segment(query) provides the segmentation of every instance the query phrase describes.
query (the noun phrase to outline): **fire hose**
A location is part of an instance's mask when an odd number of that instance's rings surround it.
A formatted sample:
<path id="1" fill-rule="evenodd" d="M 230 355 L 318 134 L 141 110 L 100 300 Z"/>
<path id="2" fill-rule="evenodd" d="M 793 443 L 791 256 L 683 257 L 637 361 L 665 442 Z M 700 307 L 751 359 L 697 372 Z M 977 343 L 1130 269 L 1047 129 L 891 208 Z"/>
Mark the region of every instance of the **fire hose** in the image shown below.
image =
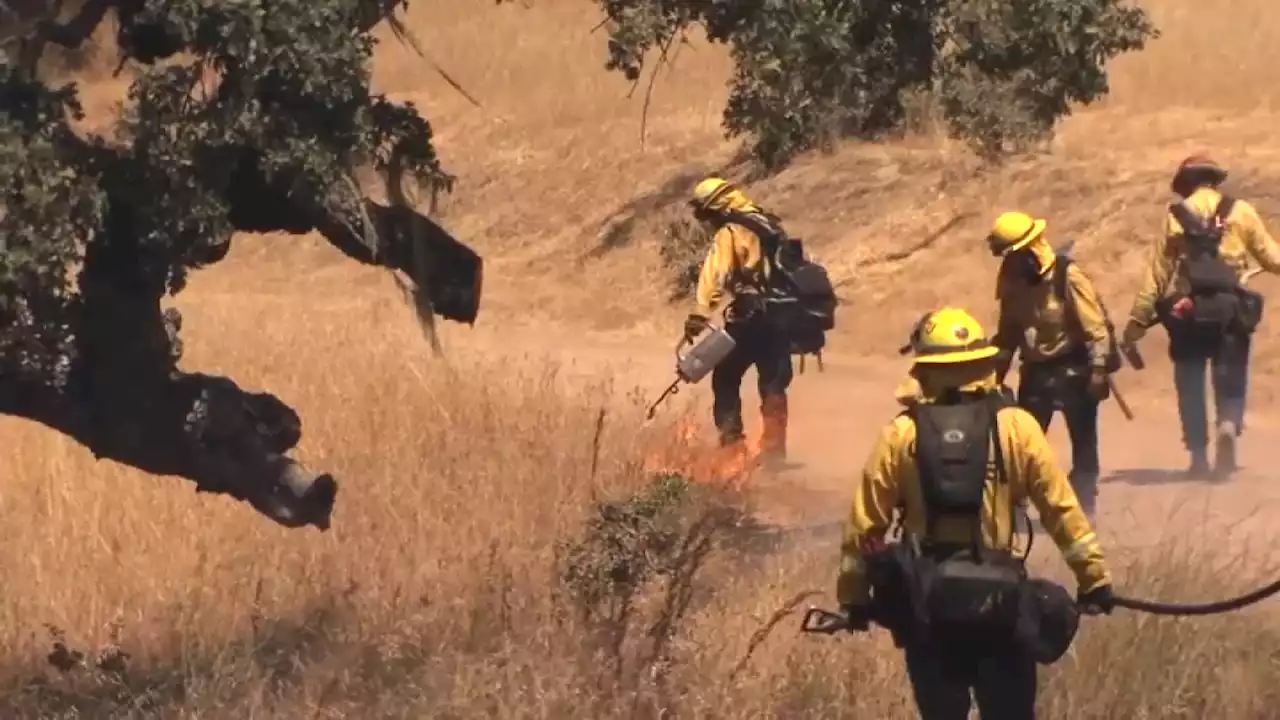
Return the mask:
<path id="1" fill-rule="evenodd" d="M 1198 616 L 1220 614 L 1236 611 L 1257 603 L 1280 593 L 1280 578 L 1276 581 L 1239 596 L 1220 601 L 1198 604 L 1184 604 L 1164 603 L 1135 599 L 1122 596 L 1115 596 L 1115 606 L 1149 614 L 1172 616 Z"/>
<path id="2" fill-rule="evenodd" d="M 1280 593 L 1280 578 L 1273 582 L 1241 595 L 1225 600 L 1196 604 L 1168 603 L 1137 599 L 1119 595 L 1114 598 L 1115 607 L 1128 609 L 1136 612 L 1164 616 L 1204 616 L 1234 612 L 1262 601 Z M 800 630 L 805 633 L 830 634 L 849 629 L 847 618 L 843 614 L 815 607 L 807 609 Z"/>

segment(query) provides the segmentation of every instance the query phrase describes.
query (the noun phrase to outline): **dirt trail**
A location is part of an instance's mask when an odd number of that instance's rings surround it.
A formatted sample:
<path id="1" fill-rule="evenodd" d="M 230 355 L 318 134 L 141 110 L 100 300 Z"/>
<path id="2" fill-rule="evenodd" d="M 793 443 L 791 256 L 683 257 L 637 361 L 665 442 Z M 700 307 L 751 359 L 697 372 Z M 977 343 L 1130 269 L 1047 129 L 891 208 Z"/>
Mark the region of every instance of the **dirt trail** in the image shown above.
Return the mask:
<path id="1" fill-rule="evenodd" d="M 1186 461 L 1171 395 L 1135 394 L 1130 400 L 1138 419 L 1128 422 L 1113 401 L 1101 411 L 1103 476 L 1099 500 L 1099 529 L 1110 546 L 1138 549 L 1171 539 L 1223 548 L 1231 553 L 1272 554 L 1280 536 L 1280 479 L 1269 472 L 1269 453 L 1280 444 L 1280 431 L 1255 409 L 1248 421 L 1253 424 L 1240 443 L 1239 456 L 1244 469 L 1227 483 L 1188 482 L 1178 475 Z M 898 411 L 891 391 L 907 368 L 907 360 L 858 357 L 833 351 L 825 357 L 825 372 L 818 372 L 811 359 L 791 387 L 790 456 L 804 466 L 776 477 L 754 480 L 764 510 L 792 525 L 833 527 L 845 511 L 854 480 L 879 428 Z M 551 331 L 502 331 L 500 347 L 493 332 L 479 329 L 452 336 L 453 347 L 503 352 L 530 357 L 544 356 L 564 363 L 566 374 L 609 375 L 620 390 L 639 385 L 652 398 L 672 379 L 671 339 L 609 336 Z M 663 412 L 673 413 L 692 401 L 703 414 L 709 412 L 710 387 L 706 381 L 679 393 Z M 749 373 L 742 388 L 748 431 L 756 429 L 758 419 L 754 372 Z M 1069 460 L 1067 436 L 1059 418 L 1049 433 L 1063 461 Z"/>

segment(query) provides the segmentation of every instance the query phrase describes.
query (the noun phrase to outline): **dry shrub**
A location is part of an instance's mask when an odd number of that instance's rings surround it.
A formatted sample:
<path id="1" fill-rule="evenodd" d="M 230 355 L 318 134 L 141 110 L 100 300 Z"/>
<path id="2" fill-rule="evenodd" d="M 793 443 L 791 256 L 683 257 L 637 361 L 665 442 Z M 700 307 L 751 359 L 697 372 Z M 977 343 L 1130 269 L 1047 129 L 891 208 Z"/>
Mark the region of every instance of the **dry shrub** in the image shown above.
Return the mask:
<path id="1" fill-rule="evenodd" d="M 833 584 L 835 542 L 753 526 L 741 497 L 641 470 L 646 449 L 672 429 L 641 426 L 636 402 L 551 368 L 512 372 L 515 362 L 458 359 L 465 373 L 434 367 L 423 384 L 405 383 L 406 357 L 379 349 L 361 357 L 359 374 L 330 366 L 305 402 L 346 409 L 312 430 L 348 480 L 332 534 L 278 531 L 229 501 L 194 499 L 186 488 L 139 489 L 140 476 L 101 471 L 103 489 L 85 488 L 75 504 L 65 498 L 71 479 L 40 487 L 20 475 L 0 513 L 12 546 L 28 552 L 4 556 L 9 588 L 0 615 L 0 641 L 6 650 L 0 712 L 5 717 L 437 717 L 642 718 L 665 717 L 912 717 L 901 661 L 885 634 L 813 638 L 797 634 L 798 611 Z M 1275 617 L 1259 611 L 1186 621 L 1120 614 L 1087 622 L 1074 655 L 1045 674 L 1042 717 L 1264 717 L 1280 686 Z M 1230 582 L 1170 553 L 1134 560 L 1116 570 L 1132 594 L 1199 599 L 1245 583 L 1238 569 Z M 78 461 L 56 452 L 44 456 L 67 471 Z M 51 639 L 42 623 L 56 624 L 62 634 Z"/>

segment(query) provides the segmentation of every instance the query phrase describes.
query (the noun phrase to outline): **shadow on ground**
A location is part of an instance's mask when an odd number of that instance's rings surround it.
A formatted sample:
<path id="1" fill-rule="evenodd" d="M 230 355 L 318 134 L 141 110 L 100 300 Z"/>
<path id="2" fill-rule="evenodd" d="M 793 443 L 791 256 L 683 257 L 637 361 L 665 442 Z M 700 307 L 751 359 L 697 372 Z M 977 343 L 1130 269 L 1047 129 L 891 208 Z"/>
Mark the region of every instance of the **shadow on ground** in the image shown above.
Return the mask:
<path id="1" fill-rule="evenodd" d="M 1215 483 L 1212 479 L 1194 476 L 1187 473 L 1185 468 L 1135 468 L 1117 470 L 1103 477 L 1100 483 L 1119 483 L 1138 486 L 1203 483 Z"/>

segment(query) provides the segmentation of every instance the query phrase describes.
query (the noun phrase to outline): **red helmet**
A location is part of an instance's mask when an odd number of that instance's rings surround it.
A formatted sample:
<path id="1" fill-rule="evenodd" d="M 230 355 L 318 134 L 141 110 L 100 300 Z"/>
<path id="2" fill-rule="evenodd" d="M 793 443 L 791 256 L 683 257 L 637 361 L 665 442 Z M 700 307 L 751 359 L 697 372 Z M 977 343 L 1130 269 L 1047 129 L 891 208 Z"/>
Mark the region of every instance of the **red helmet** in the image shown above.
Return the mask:
<path id="1" fill-rule="evenodd" d="M 1175 173 L 1171 184 L 1176 193 L 1180 190 L 1189 191 L 1201 186 L 1217 187 L 1227 178 L 1227 171 L 1206 154 L 1194 154 L 1184 159 L 1179 165 Z"/>

